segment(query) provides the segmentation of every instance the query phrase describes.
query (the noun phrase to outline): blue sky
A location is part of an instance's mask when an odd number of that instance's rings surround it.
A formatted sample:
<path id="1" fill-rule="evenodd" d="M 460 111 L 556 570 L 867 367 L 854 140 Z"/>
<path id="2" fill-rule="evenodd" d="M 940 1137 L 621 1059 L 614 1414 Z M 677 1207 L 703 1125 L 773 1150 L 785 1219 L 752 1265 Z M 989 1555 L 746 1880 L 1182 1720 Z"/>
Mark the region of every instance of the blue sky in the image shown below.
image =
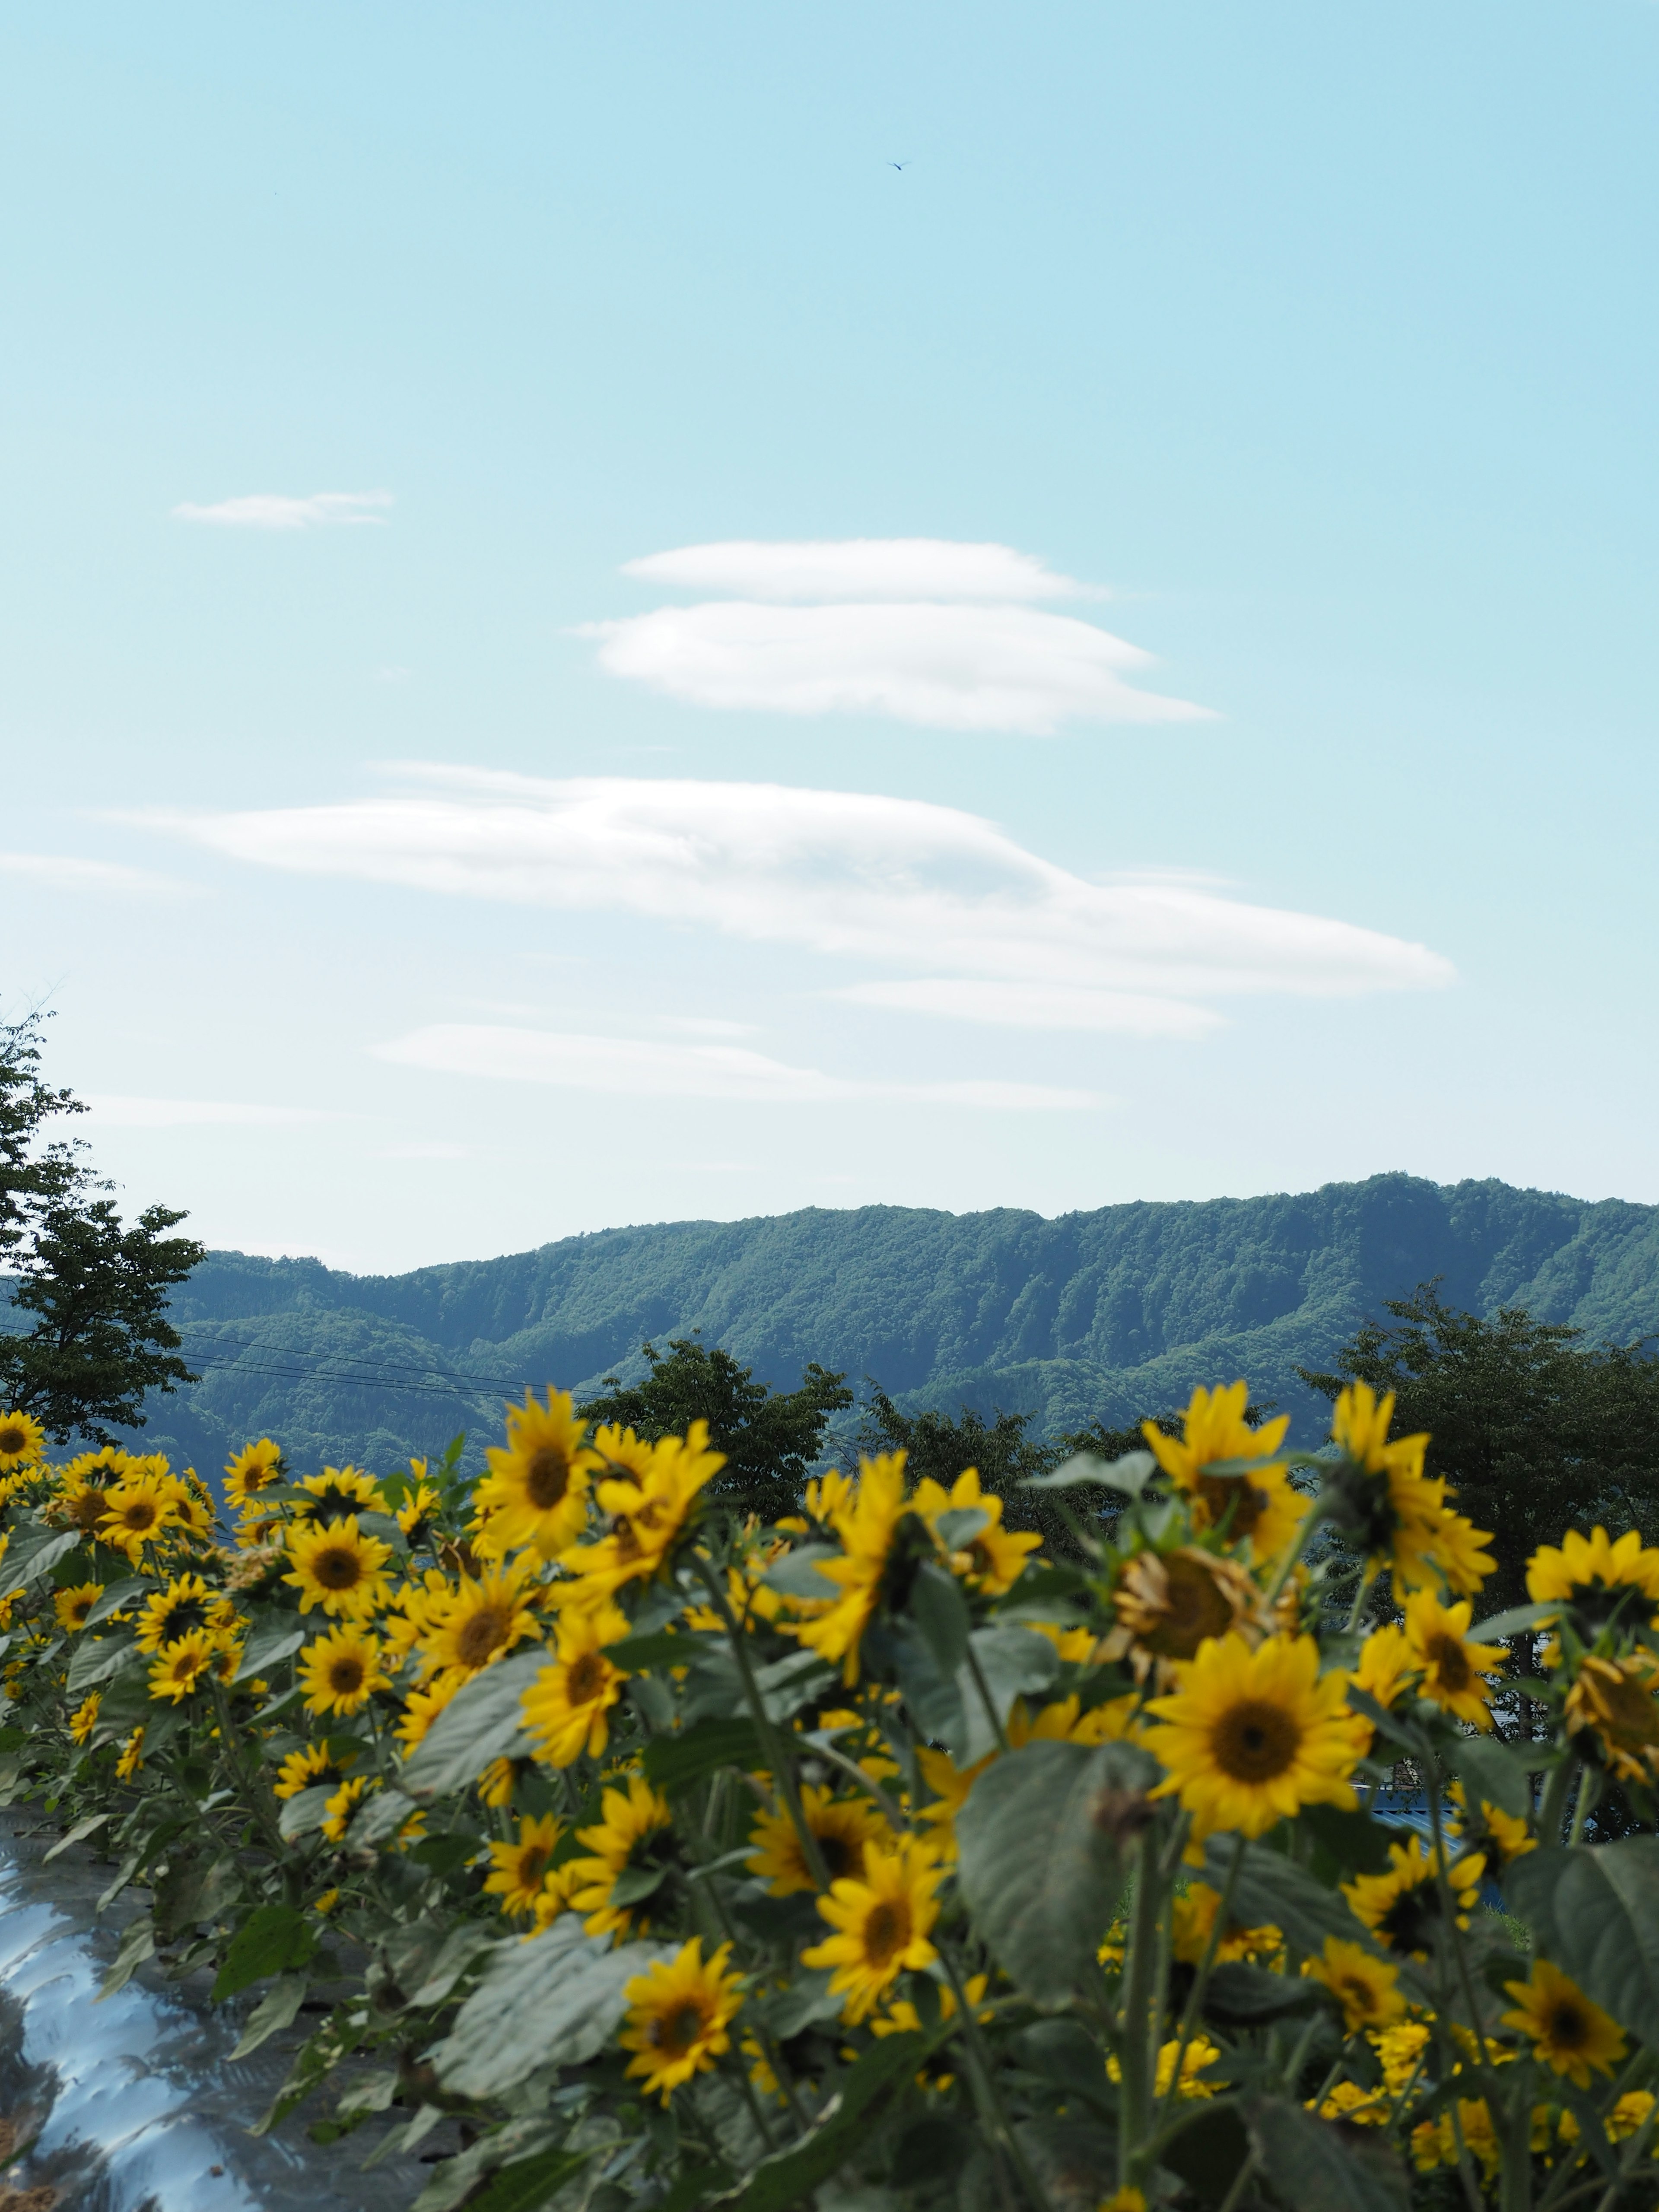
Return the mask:
<path id="1" fill-rule="evenodd" d="M 1256 1193 L 1396 1168 L 1655 1201 L 1653 637 L 1658 9 L 1637 1 L 1395 6 L 429 7 L 9 9 L 0 36 L 0 166 L 5 192 L 0 992 L 55 1007 L 52 1071 L 95 1103 L 87 1132 L 131 1200 L 184 1204 L 210 1241 L 378 1269 L 514 1249 L 611 1223 L 892 1201 L 964 1208 Z"/>

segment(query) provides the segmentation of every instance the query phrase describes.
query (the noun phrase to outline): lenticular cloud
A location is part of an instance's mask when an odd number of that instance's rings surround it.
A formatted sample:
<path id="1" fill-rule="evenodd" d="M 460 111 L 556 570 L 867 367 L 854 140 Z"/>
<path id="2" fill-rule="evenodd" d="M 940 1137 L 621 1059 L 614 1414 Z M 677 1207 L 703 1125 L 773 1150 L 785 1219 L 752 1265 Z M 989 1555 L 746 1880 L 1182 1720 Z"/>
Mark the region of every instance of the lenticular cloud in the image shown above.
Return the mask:
<path id="1" fill-rule="evenodd" d="M 241 862 L 581 913 L 626 912 L 745 939 L 799 945 L 836 964 L 824 984 L 894 1010 L 1020 1025 L 1192 1036 L 1212 1024 L 1206 999 L 1267 993 L 1328 996 L 1443 985 L 1453 978 L 1449 963 L 1425 946 L 1337 920 L 1248 903 L 1185 882 L 1091 883 L 1041 858 L 982 817 L 930 802 L 751 783 L 599 778 L 549 781 L 456 769 L 406 769 L 416 787 L 374 799 L 301 808 L 165 817 L 166 825 Z"/>
<path id="2" fill-rule="evenodd" d="M 863 712 L 929 727 L 1051 735 L 1070 722 L 1153 723 L 1207 719 L 1209 709 L 1130 684 L 1126 672 L 1150 668 L 1152 656 L 1097 624 L 1033 604 L 1103 595 L 1009 546 L 925 539 L 813 542 L 735 541 L 686 547 L 630 562 L 623 573 L 649 583 L 732 595 L 585 626 L 607 672 L 699 705 L 803 715 Z"/>

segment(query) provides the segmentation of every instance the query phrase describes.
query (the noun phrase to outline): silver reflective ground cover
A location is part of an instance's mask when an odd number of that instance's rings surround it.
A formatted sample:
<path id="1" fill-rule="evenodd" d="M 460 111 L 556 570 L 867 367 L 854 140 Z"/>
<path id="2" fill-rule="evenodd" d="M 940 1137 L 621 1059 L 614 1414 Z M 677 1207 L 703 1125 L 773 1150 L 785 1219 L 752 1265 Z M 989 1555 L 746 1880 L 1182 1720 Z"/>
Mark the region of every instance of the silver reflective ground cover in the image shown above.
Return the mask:
<path id="1" fill-rule="evenodd" d="M 406 2158 L 361 2172 L 384 2126 L 374 2122 L 337 2144 L 319 2148 L 305 2136 L 308 2107 L 264 2139 L 247 2134 L 273 2098 L 304 2031 L 274 2039 L 237 2064 L 228 2060 L 252 2000 L 216 2009 L 193 1992 L 163 1986 L 151 1966 L 105 2002 L 94 2002 L 128 1915 L 116 1906 L 100 1921 L 93 1909 L 112 1869 L 76 1849 L 42 1866 L 52 1837 L 28 1838 L 18 1815 L 0 1814 L 0 2112 L 32 2146 L 5 2178 L 13 2188 L 56 2187 L 58 2212 L 404 2212 L 433 2169 Z"/>

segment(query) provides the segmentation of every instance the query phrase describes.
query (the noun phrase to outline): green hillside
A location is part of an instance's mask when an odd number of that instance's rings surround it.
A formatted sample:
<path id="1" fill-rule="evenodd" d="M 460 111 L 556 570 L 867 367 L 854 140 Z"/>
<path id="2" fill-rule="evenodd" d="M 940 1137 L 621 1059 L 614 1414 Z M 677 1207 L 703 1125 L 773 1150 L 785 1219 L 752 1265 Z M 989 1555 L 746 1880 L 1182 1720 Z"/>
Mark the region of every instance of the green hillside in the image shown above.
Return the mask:
<path id="1" fill-rule="evenodd" d="M 1048 1219 L 1011 1208 L 965 1215 L 892 1206 L 634 1227 L 564 1239 L 526 1253 L 385 1277 L 352 1276 L 308 1261 L 213 1253 L 177 1297 L 174 1310 L 201 1382 L 154 1405 L 144 1442 L 214 1471 L 249 1436 L 280 1436 L 300 1459 L 385 1467 L 467 1429 L 477 1446 L 497 1433 L 502 1398 L 550 1381 L 580 1390 L 611 1372 L 640 1373 L 639 1344 L 699 1329 L 778 1385 L 793 1386 L 809 1359 L 880 1382 L 902 1404 L 1031 1410 L 1042 1428 L 1075 1427 L 1097 1414 L 1115 1424 L 1178 1401 L 1194 1382 L 1248 1376 L 1256 1394 L 1294 1412 L 1301 1437 L 1314 1442 L 1322 1407 L 1297 1382 L 1297 1365 L 1326 1364 L 1357 1321 L 1426 1278 L 1441 1276 L 1446 1299 L 1486 1313 L 1508 1302 L 1624 1341 L 1659 1329 L 1659 1208 L 1517 1189 L 1492 1180 L 1445 1187 L 1394 1174 L 1303 1194 L 1240 1200 L 1123 1205 Z"/>

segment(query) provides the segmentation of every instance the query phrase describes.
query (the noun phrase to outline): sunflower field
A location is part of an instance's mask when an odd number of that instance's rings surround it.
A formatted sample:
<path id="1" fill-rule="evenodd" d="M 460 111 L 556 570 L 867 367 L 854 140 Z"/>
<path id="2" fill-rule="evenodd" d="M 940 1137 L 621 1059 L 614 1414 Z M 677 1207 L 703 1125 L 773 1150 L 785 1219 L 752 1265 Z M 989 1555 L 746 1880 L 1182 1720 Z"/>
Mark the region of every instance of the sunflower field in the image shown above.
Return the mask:
<path id="1" fill-rule="evenodd" d="M 115 1865 L 106 1899 L 139 1886 L 109 1985 L 152 1959 L 243 2008 L 242 2052 L 314 2018 L 265 2125 L 307 2104 L 321 2141 L 377 2120 L 374 2156 L 439 2144 L 418 2211 L 876 2212 L 1135 2212 L 1654 2206 L 1659 2187 L 1659 1551 L 1597 1528 L 1535 1553 L 1526 1606 L 1477 1623 L 1486 1543 L 1364 1384 L 1344 1392 L 1322 1452 L 1285 1451 L 1285 1421 L 1249 1426 L 1245 1385 L 1194 1394 L 1182 1431 L 1113 1463 L 1082 1455 L 1037 1480 L 1070 1540 L 1045 1557 L 974 1474 L 908 1486 L 902 1452 L 809 1481 L 798 1511 L 768 1528 L 709 1504 L 720 1460 L 700 1428 L 657 1443 L 585 1424 L 557 1392 L 514 1408 L 476 1486 L 447 1461 L 379 1479 L 349 1467 L 300 1474 L 266 1439 L 230 1463 L 228 1527 L 197 1475 L 107 1448 L 54 1465 L 27 1416 L 0 1415 L 0 1802 L 32 1808 Z"/>

